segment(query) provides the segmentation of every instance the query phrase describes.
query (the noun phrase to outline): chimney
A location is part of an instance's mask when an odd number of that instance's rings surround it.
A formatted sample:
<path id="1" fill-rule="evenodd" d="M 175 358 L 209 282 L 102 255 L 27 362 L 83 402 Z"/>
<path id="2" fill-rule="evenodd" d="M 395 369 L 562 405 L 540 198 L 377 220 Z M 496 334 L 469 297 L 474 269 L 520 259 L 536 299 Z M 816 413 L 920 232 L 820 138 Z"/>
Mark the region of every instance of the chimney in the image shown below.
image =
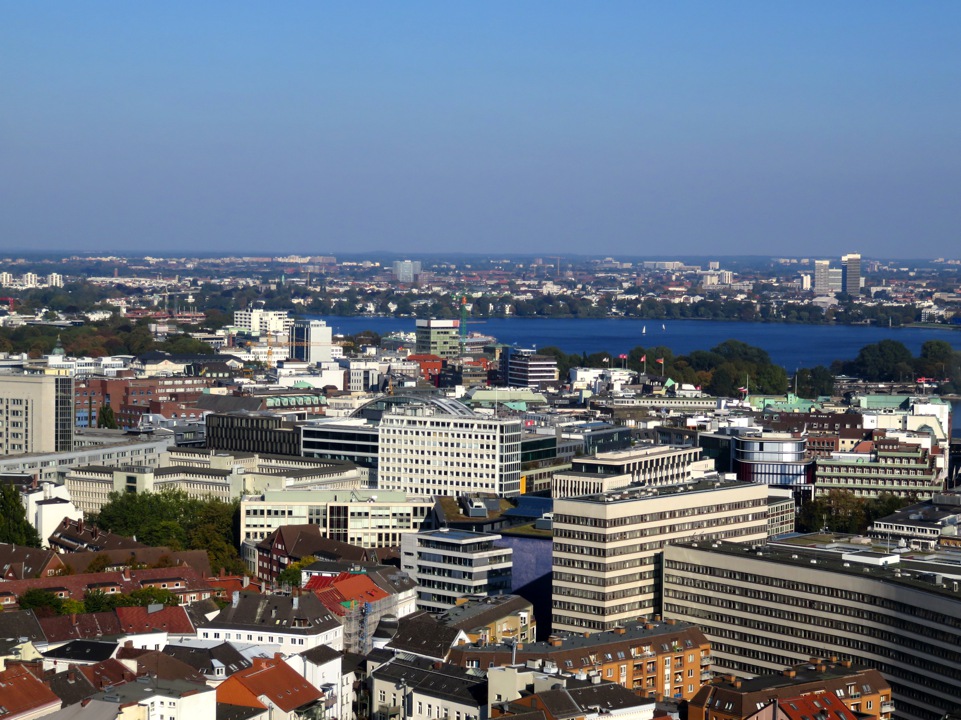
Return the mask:
<path id="1" fill-rule="evenodd" d="M 838 661 L 838 656 L 834 655 L 830 656 L 830 662 L 833 663 L 837 663 Z"/>
<path id="2" fill-rule="evenodd" d="M 250 577 L 246 575 L 245 574 L 242 578 L 242 587 L 246 588 L 249 586 L 250 582 Z"/>
<path id="3" fill-rule="evenodd" d="M 550 646 L 554 647 L 558 647 L 562 646 L 563 642 L 561 638 L 557 636 L 550 636 L 549 641 Z"/>
<path id="4" fill-rule="evenodd" d="M 822 662 L 816 666 L 816 671 L 819 673 L 824 673 L 827 669 L 826 665 Z"/>
<path id="5" fill-rule="evenodd" d="M 77 614 L 75 613 L 71 613 L 71 624 L 76 627 L 77 621 Z"/>
<path id="6" fill-rule="evenodd" d="M 626 629 L 623 627 L 615 627 L 613 630 L 614 633 L 618 635 L 622 635 L 626 633 Z"/>
<path id="7" fill-rule="evenodd" d="M 443 667 L 443 662 L 438 661 L 433 663 L 433 668 L 436 670 L 441 670 Z"/>
<path id="8" fill-rule="evenodd" d="M 785 677 L 792 678 L 796 677 L 796 670 L 793 668 L 787 668 L 782 671 L 782 673 Z"/>
<path id="9" fill-rule="evenodd" d="M 734 684 L 735 689 L 740 689 L 742 686 L 742 681 L 740 678 L 736 678 L 733 684 Z"/>
<path id="10" fill-rule="evenodd" d="M 852 664 L 851 660 L 847 659 L 846 660 L 842 660 L 840 664 L 844 667 L 849 669 L 852 665 Z"/>
<path id="11" fill-rule="evenodd" d="M 665 618 L 665 623 L 669 625 L 675 625 L 677 621 L 673 618 L 667 618 L 666 620 Z"/>
<path id="12" fill-rule="evenodd" d="M 292 609 L 295 611 L 299 609 L 299 597 L 300 596 L 294 595 L 292 599 L 293 604 L 292 605 Z"/>
<path id="13" fill-rule="evenodd" d="M 644 625 L 644 629 L 647 630 L 652 630 L 654 629 L 654 625 L 651 623 L 645 623 Z"/>
<path id="14" fill-rule="evenodd" d="M 232 598 L 231 603 L 232 607 L 236 608 L 239 604 L 240 592 L 238 591 L 232 591 Z"/>
<path id="15" fill-rule="evenodd" d="M 583 633 L 583 637 L 585 638 L 589 638 L 591 635 L 592 634 L 588 631 L 586 631 Z"/>
<path id="16" fill-rule="evenodd" d="M 129 581 L 131 580 L 130 569 L 129 567 L 124 567 L 121 572 L 122 576 L 123 581 Z"/>

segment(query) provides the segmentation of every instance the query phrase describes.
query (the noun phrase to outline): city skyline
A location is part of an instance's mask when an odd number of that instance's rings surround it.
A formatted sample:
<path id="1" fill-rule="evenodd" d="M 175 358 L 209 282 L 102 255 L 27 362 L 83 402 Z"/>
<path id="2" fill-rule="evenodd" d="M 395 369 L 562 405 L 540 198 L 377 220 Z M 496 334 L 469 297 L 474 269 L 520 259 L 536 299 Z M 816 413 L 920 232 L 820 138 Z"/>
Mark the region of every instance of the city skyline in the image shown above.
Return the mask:
<path id="1" fill-rule="evenodd" d="M 0 26 L 0 63 L 7 101 L 0 136 L 0 191 L 5 199 L 0 235 L 7 252 L 28 251 L 245 254 L 390 252 L 410 256 L 444 251 L 624 255 L 803 255 L 835 258 L 840 247 L 887 258 L 951 256 L 961 213 L 953 200 L 961 189 L 961 170 L 949 160 L 961 149 L 961 103 L 955 91 L 961 52 L 955 41 L 961 8 L 948 2 L 914 6 L 817 3 L 794 7 L 751 2 L 728 6 L 688 2 L 664 9 L 627 3 L 503 6 L 418 4 L 347 6 L 129 6 L 96 2 L 77 8 L 7 5 Z"/>

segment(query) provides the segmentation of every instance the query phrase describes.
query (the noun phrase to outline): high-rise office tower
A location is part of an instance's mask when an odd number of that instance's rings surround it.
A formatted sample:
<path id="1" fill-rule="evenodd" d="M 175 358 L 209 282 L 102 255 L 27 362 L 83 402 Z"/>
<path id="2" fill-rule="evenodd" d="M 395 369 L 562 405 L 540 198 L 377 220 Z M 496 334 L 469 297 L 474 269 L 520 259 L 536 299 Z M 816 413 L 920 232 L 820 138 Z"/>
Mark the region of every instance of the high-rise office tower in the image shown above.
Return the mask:
<path id="1" fill-rule="evenodd" d="M 314 364 L 322 362 L 330 362 L 332 358 L 332 328 L 321 320 L 295 319 L 290 332 L 290 357 L 296 360 Z"/>
<path id="2" fill-rule="evenodd" d="M 825 295 L 831 293 L 830 284 L 830 261 L 826 260 L 815 260 L 814 287 L 814 292 L 820 295 Z"/>
<path id="3" fill-rule="evenodd" d="M 842 290 L 849 295 L 856 296 L 860 294 L 861 284 L 861 255 L 857 253 L 853 253 L 842 256 L 841 260 L 843 272 L 842 281 Z"/>
<path id="4" fill-rule="evenodd" d="M 73 450 L 74 430 L 74 404 L 73 377 L 61 375 L 2 375 L 0 379 L 0 427 L 3 431 L 0 435 L 0 455 L 47 452 L 63 452 Z"/>
<path id="5" fill-rule="evenodd" d="M 418 277 L 422 271 L 422 264 L 420 261 L 402 260 L 404 261 L 395 261 L 393 265 L 393 273 L 398 283 L 412 284 L 416 282 Z"/>

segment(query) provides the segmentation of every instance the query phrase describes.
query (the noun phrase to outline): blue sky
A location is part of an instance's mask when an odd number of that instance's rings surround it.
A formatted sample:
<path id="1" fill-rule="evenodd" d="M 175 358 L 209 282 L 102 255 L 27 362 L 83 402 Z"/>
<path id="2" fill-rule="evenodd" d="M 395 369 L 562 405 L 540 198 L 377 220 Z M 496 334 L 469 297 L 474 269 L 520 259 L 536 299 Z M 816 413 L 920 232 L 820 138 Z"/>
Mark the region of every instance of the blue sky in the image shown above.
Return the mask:
<path id="1" fill-rule="evenodd" d="M 775 254 L 835 256 L 847 251 L 890 257 L 958 257 L 961 201 L 961 2 L 570 2 L 0 3 L 0 250 L 139 251 L 156 253 L 188 251 L 338 254 L 386 250 L 408 253 L 446 251 L 631 254 Z"/>

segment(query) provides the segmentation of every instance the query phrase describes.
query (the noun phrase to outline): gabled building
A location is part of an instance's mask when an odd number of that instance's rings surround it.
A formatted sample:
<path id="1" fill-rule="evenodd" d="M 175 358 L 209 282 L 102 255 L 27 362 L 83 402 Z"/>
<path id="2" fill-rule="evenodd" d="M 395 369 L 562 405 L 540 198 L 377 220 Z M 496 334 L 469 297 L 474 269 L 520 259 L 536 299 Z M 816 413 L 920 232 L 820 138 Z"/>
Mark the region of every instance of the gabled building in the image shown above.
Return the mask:
<path id="1" fill-rule="evenodd" d="M 503 595 L 497 596 L 471 598 L 437 616 L 438 622 L 466 633 L 471 643 L 498 644 L 504 642 L 515 642 L 524 643 L 536 641 L 536 623 L 531 602 L 518 595 Z"/>
<path id="2" fill-rule="evenodd" d="M 398 720 L 436 718 L 471 720 L 488 720 L 488 683 L 483 673 L 411 656 L 398 656 L 376 668 L 370 675 L 371 720 Z"/>
<path id="3" fill-rule="evenodd" d="M 269 583 L 276 583 L 279 575 L 291 564 L 309 556 L 320 559 L 341 560 L 357 563 L 369 563 L 376 557 L 374 552 L 350 544 L 327 538 L 320 526 L 313 524 L 300 525 L 284 525 L 268 535 L 265 539 L 256 544 L 257 562 L 257 576 Z"/>
<path id="4" fill-rule="evenodd" d="M 894 709 L 890 686 L 879 671 L 836 659 L 813 658 L 810 662 L 788 667 L 782 673 L 761 675 L 753 678 L 722 676 L 703 686 L 687 705 L 689 720 L 784 720 L 800 720 L 801 707 L 817 708 L 809 717 L 814 718 L 822 713 L 833 720 L 853 720 L 863 715 L 889 719 Z M 779 714 L 779 708 L 784 708 L 786 715 Z M 820 707 L 815 706 L 813 702 L 820 702 Z"/>
<path id="5" fill-rule="evenodd" d="M 570 635 L 560 634 L 551 636 L 547 641 L 521 644 L 505 643 L 498 645 L 456 645 L 450 650 L 449 661 L 463 667 L 481 669 L 519 664 L 559 677 L 583 676 L 593 681 L 618 683 L 640 696 L 653 698 L 658 696 L 688 700 L 699 690 L 702 682 L 710 678 L 711 647 L 705 635 L 695 625 L 668 620 L 626 625 L 611 631 Z"/>
<path id="6" fill-rule="evenodd" d="M 289 597 L 274 595 L 268 596 L 254 593 L 238 592 L 233 594 L 231 603 L 205 625 L 197 629 L 200 639 L 276 645 L 285 653 L 292 654 L 324 644 L 341 651 L 344 643 L 343 627 L 338 619 L 312 594 Z"/>
<path id="7" fill-rule="evenodd" d="M 297 720 L 301 718 L 323 717 L 323 693 L 278 657 L 273 659 L 259 658 L 255 659 L 252 667 L 234 674 L 216 688 L 217 703 L 230 705 L 270 711 L 271 720 Z"/>

